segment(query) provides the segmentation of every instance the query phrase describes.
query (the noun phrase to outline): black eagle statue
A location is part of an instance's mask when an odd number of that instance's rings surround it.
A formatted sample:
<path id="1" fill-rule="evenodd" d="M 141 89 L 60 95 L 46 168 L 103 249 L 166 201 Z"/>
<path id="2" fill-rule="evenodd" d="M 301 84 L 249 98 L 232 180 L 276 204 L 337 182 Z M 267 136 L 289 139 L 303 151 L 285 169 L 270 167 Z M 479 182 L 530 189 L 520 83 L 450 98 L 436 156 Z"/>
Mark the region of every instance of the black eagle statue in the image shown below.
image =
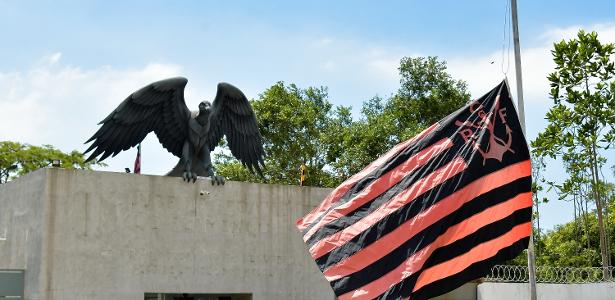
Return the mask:
<path id="1" fill-rule="evenodd" d="M 191 112 L 185 104 L 184 91 L 188 79 L 181 77 L 176 77 L 152 83 L 133 93 L 128 97 L 100 123 L 101 127 L 86 143 L 93 142 L 85 152 L 94 152 L 87 158 L 87 162 L 101 155 L 99 161 L 137 145 L 151 132 L 155 133 L 163 147 L 180 159 L 176 166 L 166 176 L 183 177 L 184 181 L 196 181 L 197 176 L 210 176 L 213 183 L 224 184 L 224 178 L 217 176 L 211 162 L 210 152 L 218 145 L 223 135 L 225 135 L 231 152 L 246 168 L 263 176 L 261 171 L 264 164 L 264 156 L 263 141 L 258 128 L 255 114 L 248 100 L 241 90 L 228 83 L 219 83 L 213 104 L 207 101 L 200 102 L 198 112 Z"/>

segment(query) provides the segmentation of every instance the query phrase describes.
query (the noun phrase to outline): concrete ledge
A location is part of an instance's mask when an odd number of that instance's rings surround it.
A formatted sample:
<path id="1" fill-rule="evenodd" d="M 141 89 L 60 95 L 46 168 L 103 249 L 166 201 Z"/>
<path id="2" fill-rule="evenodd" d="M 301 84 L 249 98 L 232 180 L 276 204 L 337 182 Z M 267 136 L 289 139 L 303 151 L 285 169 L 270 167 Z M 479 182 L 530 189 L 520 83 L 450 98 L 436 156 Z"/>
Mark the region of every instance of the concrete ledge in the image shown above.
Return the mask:
<path id="1" fill-rule="evenodd" d="M 572 284 L 537 284 L 537 298 L 540 300 L 598 300 L 615 299 L 615 282 L 610 282 L 606 283 Z M 528 283 L 490 283 L 486 282 L 478 285 L 477 290 L 477 300 L 489 300 L 500 299 L 504 300 L 523 299 L 529 299 L 529 288 Z"/>
<path id="2" fill-rule="evenodd" d="M 333 294 L 328 284 L 310 257 L 294 225 L 295 220 L 309 211 L 329 193 L 330 189 L 230 182 L 223 186 L 212 186 L 209 180 L 200 180 L 195 184 L 184 183 L 180 178 L 78 170 L 42 169 L 0 187 L 0 235 L 6 232 L 5 240 L 0 241 L 0 269 L 26 269 L 25 299 L 143 299 L 145 292 L 176 293 L 251 293 L 254 299 L 334 299 Z"/>

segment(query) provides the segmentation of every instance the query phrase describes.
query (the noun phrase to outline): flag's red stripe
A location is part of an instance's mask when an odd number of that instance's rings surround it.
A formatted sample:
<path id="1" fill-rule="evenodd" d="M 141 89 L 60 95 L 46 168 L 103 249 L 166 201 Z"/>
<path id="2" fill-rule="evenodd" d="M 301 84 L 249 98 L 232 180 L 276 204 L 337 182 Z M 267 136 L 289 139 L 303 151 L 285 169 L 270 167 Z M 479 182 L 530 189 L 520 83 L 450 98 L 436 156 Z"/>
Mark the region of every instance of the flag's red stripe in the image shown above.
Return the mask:
<path id="1" fill-rule="evenodd" d="M 141 165 L 140 160 L 141 160 L 140 153 L 138 153 L 135 162 L 134 169 L 134 173 L 139 174 L 140 174 Z"/>
<path id="2" fill-rule="evenodd" d="M 381 220 L 393 212 L 399 209 L 419 196 L 444 182 L 448 179 L 465 170 L 467 166 L 463 158 L 457 157 L 454 160 L 417 181 L 407 189 L 401 192 L 370 214 L 366 216 L 359 221 L 332 235 L 320 240 L 310 248 L 310 252 L 314 259 L 321 257 L 332 250 L 343 245 L 356 236 Z"/>
<path id="3" fill-rule="evenodd" d="M 416 136 L 409 140 L 401 143 L 397 145 L 388 152 L 367 166 L 360 172 L 354 175 L 339 186 L 332 192 L 331 192 L 323 202 L 304 217 L 297 220 L 295 225 L 302 231 L 308 227 L 324 213 L 328 210 L 331 205 L 336 202 L 361 179 L 368 174 L 379 167 L 384 163 L 414 142 L 423 137 L 438 127 L 439 123 L 435 123 Z"/>
<path id="4" fill-rule="evenodd" d="M 415 235 L 444 217 L 454 212 L 466 203 L 479 196 L 494 189 L 531 174 L 531 168 L 530 161 L 529 160 L 511 165 L 497 171 L 484 176 L 476 180 L 438 202 L 425 211 L 400 225 L 399 227 L 368 246 L 360 250 L 353 255 L 343 260 L 327 269 L 323 272 L 326 278 L 331 281 L 347 276 L 364 268 L 383 257 L 411 238 Z"/>
<path id="5" fill-rule="evenodd" d="M 399 283 L 411 275 L 421 270 L 424 264 L 429 257 L 436 249 L 450 244 L 464 237 L 469 235 L 483 227 L 506 217 L 517 210 L 532 206 L 531 197 L 531 193 L 524 193 L 484 211 L 450 228 L 430 245 L 422 249 L 410 257 L 403 263 L 384 276 L 356 290 L 347 293 L 339 297 L 340 300 L 347 299 L 372 299 L 384 293 L 394 285 Z M 484 257 L 480 256 L 476 256 L 475 262 L 482 260 L 494 255 L 499 249 L 504 248 L 520 239 L 529 235 L 522 235 L 526 233 L 514 232 L 518 227 L 529 223 L 525 223 L 515 227 L 510 231 L 503 235 L 497 238 L 478 245 L 468 252 L 469 253 L 485 253 L 491 251 L 491 247 L 499 247 L 492 255 Z M 434 280 L 441 279 L 461 271 L 472 263 L 456 271 L 452 271 L 451 269 L 441 268 L 436 269 L 441 277 Z M 459 262 L 459 259 L 466 256 L 466 253 L 443 263 L 428 269 L 422 272 L 427 272 L 438 266 L 447 264 L 451 262 Z M 502 242 L 502 238 L 511 235 L 511 231 L 513 236 L 518 237 L 510 243 Z M 428 280 L 439 276 L 429 275 Z M 414 288 L 415 292 L 418 288 L 418 280 Z M 434 281 L 424 281 L 424 285 Z M 483 251 L 479 251 L 481 247 L 486 247 Z M 423 273 L 419 276 L 419 280 L 423 277 Z M 464 262 L 467 263 L 469 260 L 465 258 Z"/>
<path id="6" fill-rule="evenodd" d="M 306 242 L 316 232 L 328 223 L 347 215 L 384 192 L 394 185 L 398 183 L 407 175 L 428 162 L 433 158 L 453 146 L 452 140 L 445 138 L 422 150 L 392 170 L 375 180 L 365 188 L 357 195 L 349 201 L 331 210 L 309 230 L 305 234 L 303 238 Z"/>
<path id="7" fill-rule="evenodd" d="M 497 252 L 503 248 L 507 247 L 522 239 L 530 236 L 531 232 L 531 222 L 527 222 L 516 226 L 512 230 L 497 238 L 481 244 L 473 248 L 468 252 L 461 255 L 455 258 L 432 267 L 424 271 L 419 277 L 414 287 L 413 292 L 426 285 L 443 278 L 453 275 L 462 271 L 474 263 L 487 259 L 497 254 Z M 528 197 L 531 206 L 531 195 Z"/>

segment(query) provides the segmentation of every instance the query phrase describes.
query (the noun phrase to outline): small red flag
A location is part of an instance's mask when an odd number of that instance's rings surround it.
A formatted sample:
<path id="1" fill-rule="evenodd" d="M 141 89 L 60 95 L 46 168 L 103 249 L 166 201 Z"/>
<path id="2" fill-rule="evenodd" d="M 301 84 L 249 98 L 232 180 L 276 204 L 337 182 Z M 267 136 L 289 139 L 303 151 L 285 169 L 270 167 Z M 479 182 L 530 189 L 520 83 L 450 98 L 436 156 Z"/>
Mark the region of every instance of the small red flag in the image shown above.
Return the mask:
<path id="1" fill-rule="evenodd" d="M 134 165 L 134 173 L 136 174 L 140 174 L 141 172 L 141 144 L 139 144 L 137 148 L 138 151 L 137 154 Z"/>

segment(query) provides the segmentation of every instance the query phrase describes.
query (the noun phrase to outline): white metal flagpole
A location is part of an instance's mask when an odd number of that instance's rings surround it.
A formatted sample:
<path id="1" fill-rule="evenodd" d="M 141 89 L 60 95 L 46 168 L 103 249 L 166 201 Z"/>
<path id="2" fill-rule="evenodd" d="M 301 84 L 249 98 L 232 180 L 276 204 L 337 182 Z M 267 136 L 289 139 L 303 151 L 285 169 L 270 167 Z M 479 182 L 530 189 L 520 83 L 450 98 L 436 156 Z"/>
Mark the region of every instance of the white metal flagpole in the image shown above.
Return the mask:
<path id="1" fill-rule="evenodd" d="M 515 59 L 516 81 L 518 104 L 518 112 L 521 125 L 524 134 L 526 133 L 525 122 L 522 81 L 521 62 L 520 53 L 519 36 L 517 10 L 517 0 L 511 0 L 511 8 L 513 32 L 514 53 Z M 535 258 L 534 249 L 533 232 L 530 236 L 528 248 L 528 260 L 529 282 L 530 300 L 537 300 L 535 270 Z"/>

